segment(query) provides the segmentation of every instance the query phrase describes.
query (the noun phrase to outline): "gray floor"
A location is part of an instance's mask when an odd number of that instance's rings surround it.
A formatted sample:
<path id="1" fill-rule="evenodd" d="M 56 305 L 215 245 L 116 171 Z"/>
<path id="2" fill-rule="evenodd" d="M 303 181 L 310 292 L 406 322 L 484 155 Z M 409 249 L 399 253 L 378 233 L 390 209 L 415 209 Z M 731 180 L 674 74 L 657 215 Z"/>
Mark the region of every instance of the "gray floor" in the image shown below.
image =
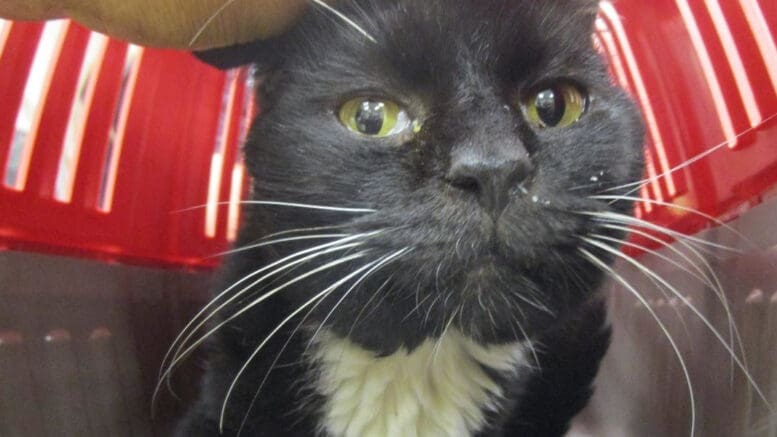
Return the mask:
<path id="1" fill-rule="evenodd" d="M 141 268 L 66 258 L 22 253 L 0 252 L 0 437 L 169 436 L 171 424 L 183 405 L 166 395 L 154 422 L 149 419 L 149 397 L 157 376 L 158 366 L 167 347 L 191 314 L 204 302 L 207 279 L 205 274 Z M 176 380 L 176 387 L 184 398 L 192 395 L 197 368 L 196 363 L 183 371 Z"/>

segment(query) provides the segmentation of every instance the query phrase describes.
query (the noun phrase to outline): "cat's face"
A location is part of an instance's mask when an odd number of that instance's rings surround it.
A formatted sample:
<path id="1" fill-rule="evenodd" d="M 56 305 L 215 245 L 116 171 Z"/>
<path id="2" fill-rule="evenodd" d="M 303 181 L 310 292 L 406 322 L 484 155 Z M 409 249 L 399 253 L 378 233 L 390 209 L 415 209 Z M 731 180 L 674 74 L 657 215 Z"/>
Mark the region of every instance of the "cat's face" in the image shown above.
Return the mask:
<path id="1" fill-rule="evenodd" d="M 297 234 L 342 234 L 349 248 L 319 256 L 295 269 L 289 279 L 351 255 L 355 259 L 314 273 L 283 297 L 300 306 L 333 283 L 359 271 L 314 308 L 307 321 L 386 353 L 403 344 L 411 346 L 452 326 L 482 341 L 499 342 L 537 336 L 591 297 L 601 278 L 600 271 L 579 255 L 580 237 L 596 228 L 584 211 L 606 211 L 612 206 L 586 197 L 641 177 L 642 130 L 638 114 L 624 94 L 613 86 L 590 40 L 596 2 L 584 0 L 356 0 L 337 3 L 337 7 L 370 36 L 366 36 L 327 12 L 311 12 L 293 33 L 263 49 L 259 61 L 270 64 L 263 93 L 264 111 L 254 126 L 245 150 L 254 185 L 254 199 L 367 210 L 349 212 L 249 206 L 241 241 L 245 243 L 269 233 L 296 228 L 339 227 Z M 266 262 L 335 238 L 277 245 L 253 256 Z"/>

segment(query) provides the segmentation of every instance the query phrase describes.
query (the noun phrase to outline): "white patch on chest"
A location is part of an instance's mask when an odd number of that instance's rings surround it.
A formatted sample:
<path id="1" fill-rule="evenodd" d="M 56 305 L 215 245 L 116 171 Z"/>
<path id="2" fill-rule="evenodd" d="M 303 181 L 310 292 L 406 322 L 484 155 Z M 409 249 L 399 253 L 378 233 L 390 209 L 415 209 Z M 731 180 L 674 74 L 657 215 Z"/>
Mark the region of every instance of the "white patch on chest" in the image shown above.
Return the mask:
<path id="1" fill-rule="evenodd" d="M 450 331 L 440 341 L 428 340 L 410 353 L 402 349 L 390 356 L 378 357 L 347 340 L 328 334 L 323 335 L 317 345 L 315 356 L 320 372 L 314 388 L 326 399 L 323 409 L 324 428 L 327 435 L 334 437 L 468 437 L 485 425 L 485 411 L 498 409 L 504 390 L 488 375 L 483 366 L 507 375 L 514 374 L 525 364 L 525 345 L 521 343 L 483 347 L 455 331 Z"/>

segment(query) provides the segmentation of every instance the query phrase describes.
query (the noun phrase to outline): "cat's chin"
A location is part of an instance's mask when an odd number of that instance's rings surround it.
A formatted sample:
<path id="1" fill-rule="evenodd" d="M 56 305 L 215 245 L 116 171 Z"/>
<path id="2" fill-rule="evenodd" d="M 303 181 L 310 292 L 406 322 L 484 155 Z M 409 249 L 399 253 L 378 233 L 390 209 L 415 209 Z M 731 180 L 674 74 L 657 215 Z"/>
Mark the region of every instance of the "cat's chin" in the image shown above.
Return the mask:
<path id="1" fill-rule="evenodd" d="M 504 275 L 507 268 L 505 259 L 495 253 L 488 253 L 478 257 L 470 266 L 465 267 L 464 279 L 462 289 L 462 293 L 475 292 L 482 292 L 482 289 L 500 280 L 500 277 Z"/>

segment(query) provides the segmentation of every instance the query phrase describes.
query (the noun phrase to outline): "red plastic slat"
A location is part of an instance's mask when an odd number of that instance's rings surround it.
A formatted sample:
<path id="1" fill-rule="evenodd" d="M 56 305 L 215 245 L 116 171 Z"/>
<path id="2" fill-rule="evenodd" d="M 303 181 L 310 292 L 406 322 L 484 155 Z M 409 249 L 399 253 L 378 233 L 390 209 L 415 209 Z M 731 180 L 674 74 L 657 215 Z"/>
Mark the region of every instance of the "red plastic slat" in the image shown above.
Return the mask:
<path id="1" fill-rule="evenodd" d="M 43 27 L 42 23 L 24 23 L 14 22 L 11 26 L 0 57 L 0 179 L 4 174 L 15 127 L 15 123 L 24 91 L 25 79 L 28 75 Z"/>
<path id="2" fill-rule="evenodd" d="M 55 181 L 66 127 L 76 89 L 76 85 L 85 49 L 88 42 L 90 32 L 79 25 L 71 24 L 67 29 L 64 41 L 59 51 L 57 66 L 48 89 L 47 98 L 41 113 L 37 130 L 34 137 L 34 145 L 25 187 L 28 191 L 47 198 L 53 196 Z"/>
<path id="3" fill-rule="evenodd" d="M 127 52 L 126 42 L 110 41 L 107 47 L 101 68 L 98 74 L 98 79 L 90 113 L 86 122 L 80 160 L 76 172 L 76 179 L 72 202 L 89 209 L 97 209 L 104 165 L 107 155 L 107 150 L 111 126 L 118 110 L 119 96 L 125 56 Z"/>
<path id="4" fill-rule="evenodd" d="M 244 118 L 243 110 L 246 97 L 244 83 L 246 79 L 245 74 L 245 70 L 241 70 L 237 76 L 235 89 L 232 115 L 229 121 L 229 131 L 226 144 L 228 144 L 224 153 L 224 170 L 222 174 L 221 188 L 219 198 L 219 214 L 217 239 L 227 240 L 228 218 L 230 194 L 234 167 L 237 160 L 240 138 L 240 127 L 243 116 Z"/>

